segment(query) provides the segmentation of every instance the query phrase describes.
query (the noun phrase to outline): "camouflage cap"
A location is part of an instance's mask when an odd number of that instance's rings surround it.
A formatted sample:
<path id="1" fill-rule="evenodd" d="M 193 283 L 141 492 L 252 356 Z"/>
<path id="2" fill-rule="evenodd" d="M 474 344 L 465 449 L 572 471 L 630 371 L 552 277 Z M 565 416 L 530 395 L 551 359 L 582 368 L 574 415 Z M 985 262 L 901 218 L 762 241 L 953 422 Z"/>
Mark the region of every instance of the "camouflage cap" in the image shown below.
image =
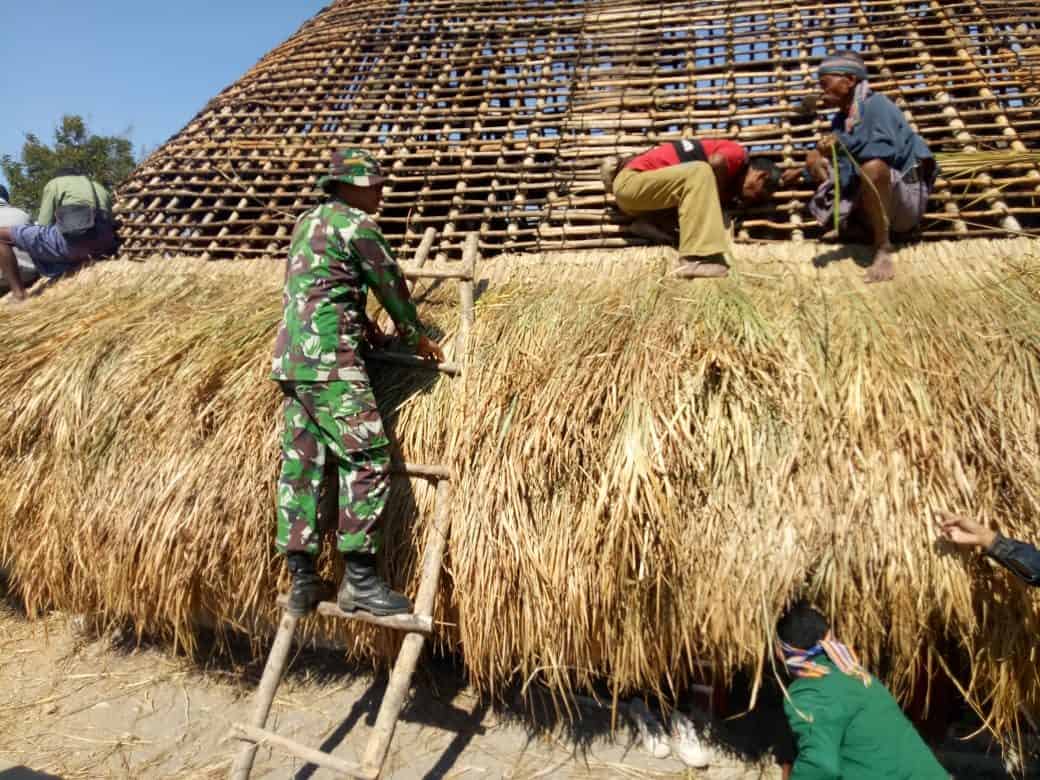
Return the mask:
<path id="1" fill-rule="evenodd" d="M 377 160 L 369 153 L 360 149 L 350 148 L 337 151 L 333 153 L 329 174 L 319 179 L 317 186 L 324 191 L 330 183 L 337 181 L 360 187 L 366 187 L 381 183 L 385 180 Z"/>

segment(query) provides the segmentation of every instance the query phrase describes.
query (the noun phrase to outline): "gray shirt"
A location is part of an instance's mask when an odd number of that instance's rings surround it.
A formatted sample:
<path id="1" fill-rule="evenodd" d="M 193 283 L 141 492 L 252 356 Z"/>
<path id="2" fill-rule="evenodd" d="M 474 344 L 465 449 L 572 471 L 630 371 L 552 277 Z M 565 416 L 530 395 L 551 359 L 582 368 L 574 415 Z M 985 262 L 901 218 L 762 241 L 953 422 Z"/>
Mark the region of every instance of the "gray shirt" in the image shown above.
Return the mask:
<path id="1" fill-rule="evenodd" d="M 0 228 L 30 224 L 30 216 L 22 210 L 12 206 L 4 199 L 0 197 Z M 14 248 L 14 252 L 24 279 L 28 275 L 35 279 L 36 270 L 29 256 L 22 249 Z"/>

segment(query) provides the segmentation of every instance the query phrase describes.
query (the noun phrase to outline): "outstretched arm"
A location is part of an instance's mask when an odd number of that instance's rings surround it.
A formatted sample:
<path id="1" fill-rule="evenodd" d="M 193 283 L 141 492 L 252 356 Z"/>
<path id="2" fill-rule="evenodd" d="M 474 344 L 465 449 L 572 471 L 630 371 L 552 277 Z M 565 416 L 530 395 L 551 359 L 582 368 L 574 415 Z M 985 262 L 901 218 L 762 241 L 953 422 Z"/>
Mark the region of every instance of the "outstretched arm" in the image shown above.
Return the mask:
<path id="1" fill-rule="evenodd" d="M 980 546 L 991 557 L 1027 583 L 1033 586 L 1040 586 L 1040 551 L 1034 546 L 1027 543 L 1007 538 L 968 517 L 945 512 L 938 512 L 942 534 L 947 540 L 962 546 Z"/>
<path id="2" fill-rule="evenodd" d="M 361 278 L 373 293 L 390 316 L 403 342 L 417 352 L 420 356 L 443 361 L 443 354 L 438 346 L 425 336 L 403 277 L 382 235 L 371 221 L 365 220 L 350 239 L 361 259 L 360 268 Z"/>

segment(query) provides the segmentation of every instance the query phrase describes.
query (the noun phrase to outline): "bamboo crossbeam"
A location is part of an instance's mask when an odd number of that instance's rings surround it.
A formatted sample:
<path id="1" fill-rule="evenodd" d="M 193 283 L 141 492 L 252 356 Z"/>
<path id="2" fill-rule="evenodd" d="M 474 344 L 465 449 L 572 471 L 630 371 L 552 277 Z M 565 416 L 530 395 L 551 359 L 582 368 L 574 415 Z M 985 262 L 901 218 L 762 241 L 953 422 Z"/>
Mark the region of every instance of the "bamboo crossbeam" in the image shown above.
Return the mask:
<path id="1" fill-rule="evenodd" d="M 347 776 L 367 780 L 374 780 L 379 774 L 364 769 L 357 764 L 345 761 L 329 754 L 303 745 L 295 741 L 267 730 L 246 724 L 236 722 L 232 724 L 232 731 L 252 745 L 254 751 L 259 744 L 269 744 L 282 749 L 310 764 L 323 767 Z"/>
<path id="2" fill-rule="evenodd" d="M 436 268 L 417 268 L 417 269 L 402 267 L 402 275 L 407 279 L 452 279 L 463 280 L 472 278 L 464 268 L 459 270 Z"/>
<path id="3" fill-rule="evenodd" d="M 390 629 L 409 632 L 431 633 L 433 629 L 432 618 L 420 615 L 406 615 L 376 616 L 360 610 L 355 612 L 348 613 L 341 610 L 335 602 L 320 602 L 316 608 L 317 613 L 323 616 L 364 623 Z M 278 595 L 277 602 L 278 606 L 284 609 L 289 601 L 286 594 Z"/>
<path id="4" fill-rule="evenodd" d="M 455 362 L 448 362 L 436 363 L 411 354 L 386 351 L 374 351 L 367 354 L 366 358 L 381 362 L 389 363 L 416 368 L 439 371 L 446 374 L 453 375 L 460 373 L 460 368 Z"/>
<path id="5" fill-rule="evenodd" d="M 450 467 L 441 465 L 418 464 L 408 463 L 391 463 L 391 470 L 393 473 L 406 475 L 410 477 L 414 477 L 425 478 L 433 480 L 451 480 L 455 478 Z"/>

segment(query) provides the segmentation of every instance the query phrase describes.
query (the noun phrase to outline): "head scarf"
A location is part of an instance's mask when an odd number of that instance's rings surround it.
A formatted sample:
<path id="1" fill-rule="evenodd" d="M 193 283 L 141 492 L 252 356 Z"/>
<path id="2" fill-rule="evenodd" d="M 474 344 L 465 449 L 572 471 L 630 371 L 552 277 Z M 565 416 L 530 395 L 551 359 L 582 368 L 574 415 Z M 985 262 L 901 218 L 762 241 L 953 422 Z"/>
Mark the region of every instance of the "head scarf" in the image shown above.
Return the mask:
<path id="1" fill-rule="evenodd" d="M 830 634 L 807 651 L 790 645 L 777 638 L 776 643 L 776 654 L 792 676 L 800 678 L 818 678 L 826 676 L 831 671 L 828 667 L 813 660 L 822 654 L 829 658 L 839 670 L 847 675 L 859 677 L 868 688 L 871 683 L 871 676 L 859 663 L 853 651 L 843 644 L 831 638 Z"/>
<path id="2" fill-rule="evenodd" d="M 868 76 L 865 63 L 860 55 L 855 52 L 842 51 L 832 53 L 821 62 L 818 71 L 819 76 L 831 74 L 850 75 L 860 80 L 866 80 Z"/>
<path id="3" fill-rule="evenodd" d="M 858 79 L 853 94 L 852 104 L 845 121 L 845 131 L 850 132 L 858 125 L 862 117 L 864 101 L 873 93 L 868 81 L 868 75 L 865 63 L 858 53 L 852 52 L 835 52 L 824 59 L 818 70 L 818 76 L 831 74 L 848 75 Z"/>

